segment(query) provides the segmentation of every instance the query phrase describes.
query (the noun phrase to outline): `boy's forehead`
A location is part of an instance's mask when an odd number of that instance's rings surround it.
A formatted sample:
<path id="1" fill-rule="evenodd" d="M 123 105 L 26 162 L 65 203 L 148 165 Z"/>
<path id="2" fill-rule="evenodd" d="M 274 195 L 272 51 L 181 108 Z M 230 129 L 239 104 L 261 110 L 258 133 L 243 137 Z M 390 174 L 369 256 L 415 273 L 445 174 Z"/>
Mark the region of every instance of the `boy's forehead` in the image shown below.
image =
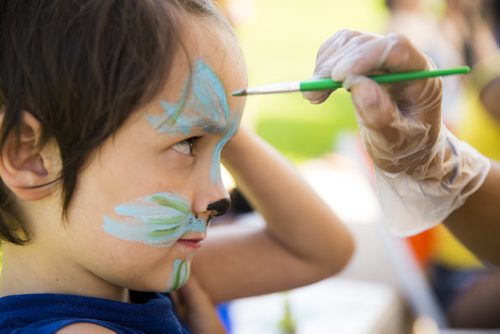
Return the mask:
<path id="1" fill-rule="evenodd" d="M 217 75 L 201 58 L 194 62 L 189 76 L 185 81 L 179 97 L 176 101 L 171 101 L 162 99 L 160 103 L 162 110 L 161 115 L 148 115 L 149 122 L 160 132 L 187 134 L 194 128 L 201 128 L 210 133 L 224 133 L 227 129 L 229 123 L 233 116 L 230 110 L 225 89 L 222 82 Z"/>
<path id="2" fill-rule="evenodd" d="M 159 97 L 159 103 L 155 103 L 153 115 L 148 116 L 150 123 L 161 132 L 187 134 L 194 128 L 201 128 L 210 133 L 224 133 L 229 129 L 229 125 L 236 119 L 240 119 L 245 99 L 230 96 L 232 91 L 246 87 L 246 73 L 242 54 L 233 36 L 227 31 L 221 28 L 205 30 L 195 26 L 189 34 L 184 34 L 191 38 L 183 42 L 183 46 L 178 51 L 173 61 L 167 82 Z"/>
<path id="3" fill-rule="evenodd" d="M 181 36 L 181 46 L 178 50 L 172 64 L 171 71 L 168 79 L 167 90 L 176 86 L 188 79 L 196 64 L 200 60 L 204 62 L 217 76 L 223 84 L 227 92 L 232 92 L 233 90 L 246 87 L 246 69 L 242 54 L 235 37 L 229 27 L 220 22 L 215 17 L 198 17 L 193 21 L 187 18 L 183 25 Z M 179 97 L 180 90 L 178 86 L 176 92 L 164 92 L 170 95 L 176 95 Z"/>
<path id="4" fill-rule="evenodd" d="M 238 109 L 243 99 L 238 100 L 231 96 L 232 91 L 246 87 L 247 83 L 247 77 L 243 57 L 235 39 L 227 29 L 223 27 L 209 30 L 203 29 L 203 24 L 195 27 L 190 27 L 191 33 L 183 36 L 191 36 L 188 40 L 183 42 L 184 48 L 180 48 L 173 61 L 167 82 L 161 94 L 161 99 L 169 102 L 180 101 L 183 97 L 184 89 L 187 83 L 193 89 L 210 86 L 219 94 L 212 94 L 213 97 L 222 98 L 220 91 L 223 91 L 231 110 Z"/>

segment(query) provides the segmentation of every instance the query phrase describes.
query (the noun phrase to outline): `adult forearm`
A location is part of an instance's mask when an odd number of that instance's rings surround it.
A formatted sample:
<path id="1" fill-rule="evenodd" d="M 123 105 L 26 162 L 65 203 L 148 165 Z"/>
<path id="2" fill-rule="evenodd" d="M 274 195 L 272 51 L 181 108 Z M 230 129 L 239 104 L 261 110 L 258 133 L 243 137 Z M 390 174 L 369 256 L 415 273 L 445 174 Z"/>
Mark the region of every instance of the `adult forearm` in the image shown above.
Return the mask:
<path id="1" fill-rule="evenodd" d="M 449 230 L 481 259 L 495 265 L 500 266 L 500 200 L 500 163 L 492 163 L 491 169 L 485 181 L 478 191 L 469 197 L 463 206 L 456 210 L 446 219 L 445 223 Z"/>
<path id="2" fill-rule="evenodd" d="M 500 122 L 500 72 L 499 76 L 491 81 L 487 86 L 483 88 L 480 94 L 480 99 L 482 104 L 487 112 L 498 122 Z"/>

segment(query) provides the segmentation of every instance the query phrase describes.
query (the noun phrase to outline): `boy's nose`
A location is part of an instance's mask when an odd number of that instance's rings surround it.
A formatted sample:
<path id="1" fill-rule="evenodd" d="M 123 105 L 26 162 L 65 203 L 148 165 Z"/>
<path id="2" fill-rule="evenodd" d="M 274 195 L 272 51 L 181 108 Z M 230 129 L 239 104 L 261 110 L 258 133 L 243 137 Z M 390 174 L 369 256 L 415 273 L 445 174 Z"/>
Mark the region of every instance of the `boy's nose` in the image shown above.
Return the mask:
<path id="1" fill-rule="evenodd" d="M 215 183 L 207 178 L 206 181 L 200 181 L 195 185 L 194 196 L 192 204 L 192 211 L 198 216 L 205 216 L 209 217 L 222 215 L 228 211 L 230 207 L 229 195 L 221 180 Z"/>

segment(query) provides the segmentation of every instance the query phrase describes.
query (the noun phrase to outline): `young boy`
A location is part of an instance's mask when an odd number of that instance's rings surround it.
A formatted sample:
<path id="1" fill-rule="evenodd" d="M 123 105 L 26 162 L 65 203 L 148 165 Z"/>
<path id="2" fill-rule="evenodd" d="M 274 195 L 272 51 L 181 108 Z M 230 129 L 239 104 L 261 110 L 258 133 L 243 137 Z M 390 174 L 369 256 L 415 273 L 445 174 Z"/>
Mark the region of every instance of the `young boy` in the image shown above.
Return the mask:
<path id="1" fill-rule="evenodd" d="M 330 209 L 274 150 L 246 130 L 238 129 L 245 99 L 230 97 L 229 92 L 247 86 L 242 56 L 230 28 L 208 2 L 201 0 L 77 0 L 5 1 L 1 3 L 0 35 L 1 126 L 0 139 L 1 211 L 0 228 L 3 256 L 3 268 L 0 283 L 0 333 L 181 333 L 187 331 L 174 313 L 170 294 L 188 282 L 181 296 L 187 307 L 187 322 L 193 332 L 215 333 L 221 329 L 214 317 L 213 305 L 225 300 L 288 289 L 317 281 L 338 272 L 347 262 L 353 250 L 352 237 Z M 219 171 L 221 158 L 246 196 L 267 221 L 262 229 L 214 228 L 204 242 L 210 219 L 227 211 L 229 204 Z"/>

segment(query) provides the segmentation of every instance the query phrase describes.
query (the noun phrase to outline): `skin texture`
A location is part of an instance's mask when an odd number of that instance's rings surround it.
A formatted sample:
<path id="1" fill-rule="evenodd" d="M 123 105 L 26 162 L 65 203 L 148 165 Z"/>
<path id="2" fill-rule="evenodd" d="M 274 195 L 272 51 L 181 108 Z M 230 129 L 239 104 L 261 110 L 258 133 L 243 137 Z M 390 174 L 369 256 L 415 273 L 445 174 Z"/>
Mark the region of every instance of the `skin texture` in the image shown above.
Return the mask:
<path id="1" fill-rule="evenodd" d="M 214 319 L 214 304 L 224 300 L 287 289 L 314 282 L 338 272 L 347 262 L 353 252 L 353 242 L 350 234 L 331 210 L 298 175 L 291 165 L 268 145 L 244 129 L 236 131 L 246 99 L 229 97 L 228 92 L 247 86 L 242 55 L 227 28 L 212 19 L 185 17 L 185 42 L 187 53 L 178 52 L 169 80 L 160 95 L 128 119 L 123 126 L 92 155 L 82 171 L 65 222 L 61 219 L 60 184 L 36 190 L 13 185 L 41 184 L 58 172 L 59 160 L 57 145 L 48 145 L 41 150 L 35 149 L 40 125 L 26 114 L 26 134 L 21 151 L 2 155 L 2 177 L 8 172 L 13 182 L 8 182 L 16 196 L 34 236 L 34 240 L 24 247 L 3 244 L 4 264 L 0 285 L 0 295 L 49 292 L 85 295 L 127 302 L 129 289 L 144 291 L 165 291 L 165 282 L 180 281 L 175 273 L 184 261 L 192 260 L 191 272 L 199 284 L 187 284 L 179 292 L 179 300 L 186 308 L 191 327 L 199 333 L 219 333 L 220 327 Z M 177 242 L 168 247 L 156 247 L 144 242 L 118 237 L 103 228 L 103 216 L 118 221 L 124 220 L 123 204 L 138 202 L 156 194 L 175 194 L 189 203 L 192 215 L 205 222 L 216 213 L 213 204 L 227 197 L 227 193 L 214 169 L 223 145 L 222 160 L 254 207 L 262 213 L 267 225 L 261 228 L 250 229 L 237 226 L 210 229 L 211 237 L 203 241 L 201 249 L 197 250 Z M 199 125 L 190 128 L 187 134 L 181 131 L 166 133 L 157 130 L 150 122 L 152 114 L 161 117 L 165 112 L 165 102 L 174 104 L 181 99 L 184 85 L 194 64 L 200 58 L 220 79 L 224 88 L 228 106 L 227 125 L 220 131 L 211 131 Z M 86 332 L 107 332 L 90 324 L 79 324 L 62 329 L 63 333 Z M 184 240 L 206 238 L 206 233 L 200 230 L 188 231 L 179 237 Z M 192 110 L 183 110 L 183 115 L 189 116 Z M 213 324 L 209 329 L 199 324 Z M 171 288 L 182 284 L 173 282 Z"/>
<path id="2" fill-rule="evenodd" d="M 499 249 L 500 241 L 500 222 L 498 218 L 500 215 L 500 207 L 497 202 L 500 197 L 500 166 L 498 162 L 493 162 L 491 170 L 482 186 L 477 192 L 470 196 L 463 206 L 454 212 L 445 220 L 445 224 L 450 231 L 467 247 L 481 259 L 493 265 L 500 266 L 500 253 Z"/>

